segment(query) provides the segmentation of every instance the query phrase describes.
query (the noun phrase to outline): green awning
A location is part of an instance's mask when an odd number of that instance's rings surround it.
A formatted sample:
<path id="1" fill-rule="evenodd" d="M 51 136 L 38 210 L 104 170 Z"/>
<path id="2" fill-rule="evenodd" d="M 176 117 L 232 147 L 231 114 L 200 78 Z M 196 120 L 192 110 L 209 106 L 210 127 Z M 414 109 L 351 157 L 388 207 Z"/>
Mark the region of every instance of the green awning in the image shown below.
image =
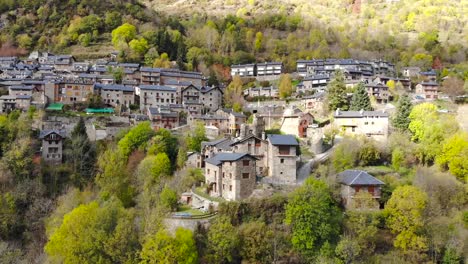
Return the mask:
<path id="1" fill-rule="evenodd" d="M 53 103 L 49 105 L 46 109 L 46 110 L 57 111 L 62 111 L 63 109 L 64 104 L 58 103 Z"/>
<path id="2" fill-rule="evenodd" d="M 112 108 L 87 108 L 86 107 L 85 112 L 89 114 L 90 113 L 114 113 L 114 109 Z"/>

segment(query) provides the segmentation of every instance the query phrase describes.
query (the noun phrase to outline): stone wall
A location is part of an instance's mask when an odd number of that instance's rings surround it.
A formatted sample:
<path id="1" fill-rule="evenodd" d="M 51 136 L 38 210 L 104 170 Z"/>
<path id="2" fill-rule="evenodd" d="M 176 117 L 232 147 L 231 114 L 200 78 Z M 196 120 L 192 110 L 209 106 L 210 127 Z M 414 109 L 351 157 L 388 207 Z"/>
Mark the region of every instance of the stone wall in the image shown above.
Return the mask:
<path id="1" fill-rule="evenodd" d="M 290 151 L 289 155 L 281 155 L 279 152 L 279 147 L 269 144 L 268 153 L 268 161 L 269 171 L 268 175 L 272 178 L 273 182 L 284 183 L 296 183 L 296 172 L 297 168 L 296 159 L 297 161 L 296 154 L 296 146 L 290 146 Z"/>

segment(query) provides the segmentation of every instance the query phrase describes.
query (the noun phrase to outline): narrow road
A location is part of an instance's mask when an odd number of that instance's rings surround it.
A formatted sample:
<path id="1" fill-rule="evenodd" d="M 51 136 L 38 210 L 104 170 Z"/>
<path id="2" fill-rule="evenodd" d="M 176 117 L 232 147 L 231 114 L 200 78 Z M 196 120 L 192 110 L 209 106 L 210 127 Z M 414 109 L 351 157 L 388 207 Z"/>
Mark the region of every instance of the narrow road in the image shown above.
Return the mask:
<path id="1" fill-rule="evenodd" d="M 315 158 L 311 159 L 308 161 L 300 168 L 299 169 L 297 173 L 297 177 L 296 182 L 300 185 L 310 176 L 312 168 L 315 164 L 315 163 L 319 163 L 324 161 L 328 159 L 333 152 L 334 150 L 341 140 L 342 139 L 337 137 L 336 139 L 335 137 L 335 144 L 329 149 L 323 153 L 319 154 L 317 154 Z"/>

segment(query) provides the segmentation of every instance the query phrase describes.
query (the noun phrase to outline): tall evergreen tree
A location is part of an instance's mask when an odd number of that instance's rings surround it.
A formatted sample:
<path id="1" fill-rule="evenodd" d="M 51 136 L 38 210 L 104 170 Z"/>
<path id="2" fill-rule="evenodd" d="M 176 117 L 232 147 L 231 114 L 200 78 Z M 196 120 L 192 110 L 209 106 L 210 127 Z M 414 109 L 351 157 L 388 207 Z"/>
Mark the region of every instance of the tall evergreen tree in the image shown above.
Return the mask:
<path id="1" fill-rule="evenodd" d="M 396 114 L 392 120 L 392 122 L 393 126 L 401 131 L 405 131 L 408 129 L 410 121 L 409 116 L 412 110 L 412 105 L 410 100 L 408 96 L 406 95 L 405 95 L 401 97 L 400 98 L 398 102 L 397 110 Z"/>
<path id="2" fill-rule="evenodd" d="M 335 76 L 332 81 L 328 84 L 328 98 L 327 96 L 329 110 L 334 111 L 339 108 L 340 110 L 344 110 L 345 111 L 349 109 L 349 103 L 347 99 L 346 91 L 346 87 L 344 81 L 344 76 L 342 72 L 340 71 L 336 71 Z"/>
<path id="3" fill-rule="evenodd" d="M 186 59 L 186 46 L 184 42 L 182 37 L 180 37 L 177 42 L 177 56 L 176 61 L 178 66 L 180 70 L 185 70 L 185 65 L 184 63 Z"/>
<path id="4" fill-rule="evenodd" d="M 352 98 L 351 103 L 350 110 L 357 111 L 361 110 L 370 111 L 372 110 L 371 102 L 365 87 L 363 83 L 359 83 L 356 88 Z"/>
<path id="5" fill-rule="evenodd" d="M 80 120 L 72 131 L 70 140 L 67 142 L 67 146 L 65 152 L 65 156 L 67 161 L 71 167 L 71 177 L 73 182 L 75 186 L 80 187 L 85 186 L 88 181 L 93 177 L 95 171 L 96 153 L 96 149 L 94 144 L 90 141 L 86 132 L 86 128 L 84 120 L 81 117 Z"/>

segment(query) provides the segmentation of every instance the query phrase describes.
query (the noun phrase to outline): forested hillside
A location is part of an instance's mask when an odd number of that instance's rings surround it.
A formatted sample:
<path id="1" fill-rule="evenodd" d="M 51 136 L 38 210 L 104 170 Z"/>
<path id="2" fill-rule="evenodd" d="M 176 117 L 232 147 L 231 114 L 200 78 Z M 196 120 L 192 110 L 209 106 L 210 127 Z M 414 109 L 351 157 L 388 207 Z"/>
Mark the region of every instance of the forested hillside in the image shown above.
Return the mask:
<path id="1" fill-rule="evenodd" d="M 321 0 L 307 1 L 300 0 L 292 1 L 281 0 L 273 1 L 171 1 L 120 1 L 116 0 L 90 1 L 24 1 L 2 0 L 0 4 L 2 30 L 0 38 L 3 53 L 7 54 L 38 49 L 73 54 L 83 58 L 104 56 L 114 49 L 121 51 L 120 60 L 144 62 L 149 65 L 170 67 L 166 60 L 178 60 L 179 67 L 204 71 L 207 75 L 213 69 L 219 77 L 224 78 L 222 65 L 260 61 L 284 61 L 287 71 L 294 71 L 296 59 L 339 57 L 337 58 L 386 59 L 401 65 L 412 65 L 429 67 L 437 57 L 444 63 L 458 63 L 466 61 L 468 28 L 466 12 L 468 5 L 466 1 L 421 0 L 403 1 L 365 1 L 355 0 L 325 1 Z M 111 32 L 125 22 L 135 26 L 134 44 L 130 45 L 130 40 L 124 45 L 112 45 Z"/>

